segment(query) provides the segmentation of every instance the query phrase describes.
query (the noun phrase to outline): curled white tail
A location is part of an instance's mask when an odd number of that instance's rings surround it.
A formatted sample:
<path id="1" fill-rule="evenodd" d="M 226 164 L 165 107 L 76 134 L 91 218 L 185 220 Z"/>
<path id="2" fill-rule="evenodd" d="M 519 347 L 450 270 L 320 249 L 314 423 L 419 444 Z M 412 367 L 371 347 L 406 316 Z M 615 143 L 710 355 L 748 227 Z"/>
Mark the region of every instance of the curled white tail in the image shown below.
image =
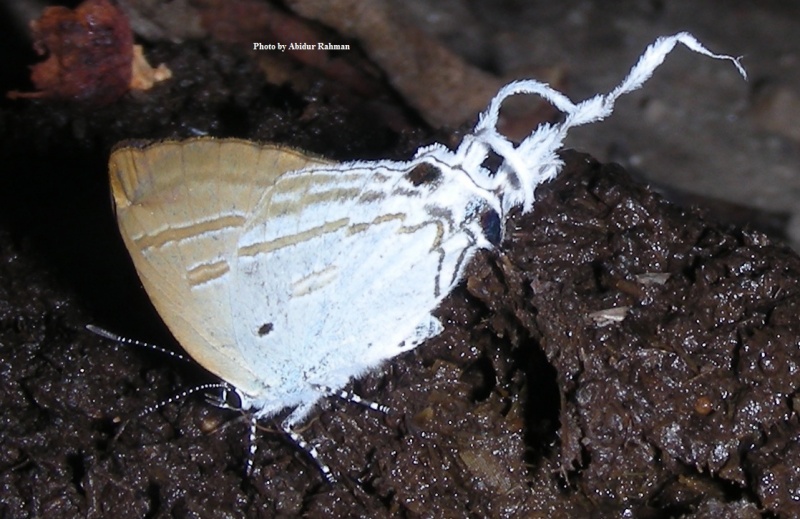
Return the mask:
<path id="1" fill-rule="evenodd" d="M 535 188 L 541 183 L 552 178 L 559 172 L 562 165 L 556 154 L 570 128 L 604 119 L 612 113 L 616 101 L 620 96 L 640 88 L 679 42 L 693 51 L 713 58 L 732 61 L 741 75 L 746 79 L 746 72 L 740 63 L 740 58 L 712 53 L 689 33 L 683 32 L 671 36 L 659 38 L 647 48 L 622 82 L 608 94 L 600 94 L 576 104 L 563 94 L 545 84 L 535 80 L 515 81 L 504 86 L 491 101 L 486 111 L 482 113 L 473 133 L 467 137 L 455 153 L 462 160 L 468 173 L 490 175 L 479 167 L 491 149 L 504 160 L 496 175 L 490 178 L 473 178 L 477 184 L 501 194 L 503 198 L 503 209 L 506 214 L 514 206 L 521 205 L 524 212 L 530 211 L 533 205 Z M 517 146 L 498 131 L 497 127 L 501 105 L 509 97 L 518 94 L 538 94 L 566 114 L 564 121 L 557 124 L 542 124 Z"/>

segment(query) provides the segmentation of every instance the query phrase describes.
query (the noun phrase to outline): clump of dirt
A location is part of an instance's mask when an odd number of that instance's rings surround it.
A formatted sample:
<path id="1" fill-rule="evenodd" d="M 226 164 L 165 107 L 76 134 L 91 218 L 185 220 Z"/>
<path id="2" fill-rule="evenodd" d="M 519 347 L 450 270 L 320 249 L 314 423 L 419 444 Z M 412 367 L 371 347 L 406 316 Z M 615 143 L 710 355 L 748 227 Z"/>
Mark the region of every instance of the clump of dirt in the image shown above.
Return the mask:
<path id="1" fill-rule="evenodd" d="M 301 432 L 340 477 L 338 484 L 327 485 L 313 463 L 267 424 L 259 437 L 254 474 L 244 476 L 247 426 L 237 415 L 190 398 L 126 422 L 146 407 L 208 378 L 191 366 L 169 364 L 146 352 L 113 345 L 84 331 L 85 323 L 101 324 L 136 338 L 169 341 L 143 297 L 117 237 L 105 192 L 107 151 L 119 139 L 187 136 L 207 128 L 224 135 L 278 140 L 339 158 L 401 157 L 429 138 L 424 128 L 398 134 L 373 117 L 342 108 L 321 79 L 315 95 L 301 95 L 260 82 L 249 60 L 223 47 L 201 44 L 163 45 L 152 52 L 176 74 L 173 81 L 91 112 L 74 104 L 2 105 L 3 152 L 13 167 L 3 180 L 3 224 L 11 234 L 0 234 L 0 355 L 3 383 L 0 423 L 0 475 L 4 516 L 371 516 L 522 516 L 546 513 L 553 517 L 626 514 L 636 517 L 754 517 L 764 512 L 789 516 L 798 513 L 794 492 L 799 484 L 795 389 L 798 385 L 800 258 L 756 232 L 719 226 L 698 212 L 678 208 L 634 181 L 618 166 L 599 164 L 584 154 L 564 152 L 565 168 L 555 180 L 539 188 L 533 213 L 510 218 L 500 250 L 481 254 L 471 263 L 465 282 L 438 309 L 446 332 L 352 384 L 355 392 L 391 407 L 387 416 L 328 398 Z"/>
<path id="2" fill-rule="evenodd" d="M 566 169 L 552 182 L 540 188 L 534 212 L 514 221 L 500 261 L 498 289 L 482 299 L 498 315 L 514 312 L 508 322 L 522 326 L 555 369 L 560 399 L 558 445 L 536 469 L 542 477 L 555 472 L 562 487 L 551 492 L 594 509 L 635 511 L 634 517 L 688 514 L 711 501 L 723 504 L 740 515 L 759 508 L 790 515 L 798 513 L 790 498 L 799 481 L 792 438 L 798 434 L 795 395 L 800 379 L 797 348 L 800 260 L 794 252 L 756 232 L 719 226 L 695 211 L 681 210 L 642 186 L 634 184 L 619 166 L 598 164 L 585 155 L 569 154 Z"/>

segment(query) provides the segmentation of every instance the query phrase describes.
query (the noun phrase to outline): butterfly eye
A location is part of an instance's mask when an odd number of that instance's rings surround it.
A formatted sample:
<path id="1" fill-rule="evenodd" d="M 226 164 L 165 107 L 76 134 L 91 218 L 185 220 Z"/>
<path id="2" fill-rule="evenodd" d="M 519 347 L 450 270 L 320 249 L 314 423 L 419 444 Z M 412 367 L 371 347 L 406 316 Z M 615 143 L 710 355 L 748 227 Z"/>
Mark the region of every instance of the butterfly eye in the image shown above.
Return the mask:
<path id="1" fill-rule="evenodd" d="M 502 239 L 502 228 L 499 214 L 494 209 L 489 209 L 481 214 L 481 227 L 484 236 L 493 246 L 499 246 Z"/>
<path id="2" fill-rule="evenodd" d="M 257 332 L 258 336 L 261 337 L 268 335 L 273 329 L 274 328 L 273 323 L 269 322 L 260 326 Z"/>
<path id="3" fill-rule="evenodd" d="M 437 167 L 425 162 L 424 162 L 417 165 L 413 168 L 405 175 L 409 182 L 410 182 L 416 187 L 422 184 L 429 184 L 438 180 L 441 176 L 441 172 Z"/>

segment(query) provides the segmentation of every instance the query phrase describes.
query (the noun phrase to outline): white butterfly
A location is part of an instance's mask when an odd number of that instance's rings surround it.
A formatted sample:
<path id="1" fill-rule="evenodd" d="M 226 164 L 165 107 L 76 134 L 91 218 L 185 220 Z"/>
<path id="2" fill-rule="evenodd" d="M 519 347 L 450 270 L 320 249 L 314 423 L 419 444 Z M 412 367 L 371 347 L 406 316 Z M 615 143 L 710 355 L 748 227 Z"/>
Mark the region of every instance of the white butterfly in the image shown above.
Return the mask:
<path id="1" fill-rule="evenodd" d="M 562 164 L 556 154 L 569 128 L 607 117 L 618 97 L 639 87 L 679 41 L 695 51 L 715 58 L 731 59 L 744 76 L 738 59 L 711 53 L 687 33 L 659 39 L 646 50 L 621 85 L 610 93 L 576 104 L 546 85 L 532 80 L 513 82 L 499 91 L 474 129 L 454 152 L 439 144 L 420 149 L 412 160 L 334 163 L 286 148 L 231 139 L 203 138 L 116 149 L 110 159 L 110 180 L 120 231 L 147 293 L 175 337 L 195 360 L 235 388 L 244 409 L 252 410 L 254 420 L 271 417 L 287 408 L 292 409 L 281 425 L 297 442 L 307 446 L 292 429 L 309 415 L 316 403 L 382 363 L 438 334 L 443 328 L 432 312 L 462 279 L 465 267 L 478 249 L 497 247 L 502 237 L 506 217 L 513 207 L 531 211 L 536 186 L 557 174 Z M 521 93 L 538 93 L 567 114 L 562 124 L 542 125 L 517 146 L 497 131 L 500 104 L 509 96 Z M 503 160 L 494 173 L 483 165 L 492 150 Z M 320 463 L 326 477 L 331 478 L 329 467 Z"/>

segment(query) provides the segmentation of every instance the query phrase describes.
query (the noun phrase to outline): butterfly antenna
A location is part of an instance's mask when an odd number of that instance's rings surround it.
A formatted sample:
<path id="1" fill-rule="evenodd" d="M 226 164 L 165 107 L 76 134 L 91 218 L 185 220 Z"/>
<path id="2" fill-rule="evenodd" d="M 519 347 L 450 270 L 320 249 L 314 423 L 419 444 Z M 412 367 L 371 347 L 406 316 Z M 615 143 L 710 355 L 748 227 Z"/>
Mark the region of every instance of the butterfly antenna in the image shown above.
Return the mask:
<path id="1" fill-rule="evenodd" d="M 221 390 L 221 396 L 206 394 L 206 401 L 217 407 L 230 410 L 242 410 L 228 403 L 228 395 L 230 391 L 236 394 L 236 390 L 226 383 L 205 383 L 183 391 L 144 408 L 134 416 L 124 421 L 114 437 L 114 441 L 121 435 L 128 424 L 132 421 L 141 418 L 170 404 L 187 398 L 197 392 L 212 390 Z M 191 361 L 188 357 L 153 344 L 121 336 L 108 330 L 90 324 L 85 327 L 93 333 L 109 340 L 122 344 L 146 348 L 185 362 Z M 253 470 L 254 458 L 257 448 L 256 440 L 257 430 L 257 418 L 252 414 L 250 426 L 248 453 L 246 463 L 246 475 L 251 475 Z"/>
<path id="2" fill-rule="evenodd" d="M 121 344 L 145 348 L 166 355 L 184 362 L 191 362 L 191 360 L 186 356 L 153 344 L 121 336 L 110 331 L 91 324 L 86 325 L 86 329 L 99 336 Z"/>
<path id="3" fill-rule="evenodd" d="M 212 389 L 222 389 L 223 391 L 230 390 L 230 387 L 224 383 L 205 383 L 180 392 L 162 400 L 158 403 L 147 406 L 133 417 L 135 420 L 162 408 L 172 403 L 185 399 L 195 393 Z"/>
<path id="4" fill-rule="evenodd" d="M 130 422 L 134 420 L 137 420 L 170 404 L 184 399 L 197 392 L 213 389 L 220 389 L 224 391 L 230 390 L 229 385 L 222 383 L 205 383 L 183 391 L 160 401 L 158 403 L 147 406 L 132 417 L 124 421 L 118 430 L 114 437 L 114 441 L 116 441 Z"/>

